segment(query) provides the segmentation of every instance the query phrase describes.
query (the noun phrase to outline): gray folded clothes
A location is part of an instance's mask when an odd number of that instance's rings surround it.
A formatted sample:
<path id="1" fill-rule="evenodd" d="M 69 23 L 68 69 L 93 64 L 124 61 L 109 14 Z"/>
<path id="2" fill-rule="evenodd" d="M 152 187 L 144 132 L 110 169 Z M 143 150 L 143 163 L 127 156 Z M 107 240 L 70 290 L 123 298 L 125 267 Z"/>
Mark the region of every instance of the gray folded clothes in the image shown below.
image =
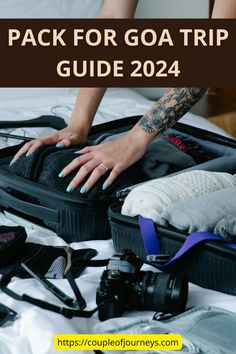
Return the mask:
<path id="1" fill-rule="evenodd" d="M 229 215 L 236 217 L 236 186 L 234 186 L 200 196 L 196 198 L 173 204 L 166 208 L 161 215 L 160 220 L 160 225 L 171 225 L 179 230 L 188 232 L 189 233 L 200 231 L 205 231 L 214 232 L 214 230 L 219 221 Z"/>
<path id="2" fill-rule="evenodd" d="M 195 170 L 202 170 L 216 172 L 223 172 L 227 173 L 234 174 L 236 173 L 236 155 L 232 156 L 225 156 L 219 157 L 209 161 L 202 163 L 198 165 L 187 168 L 184 172 L 187 172 Z M 171 176 L 177 175 L 181 173 L 181 170 L 170 175 L 169 174 L 169 178 Z"/>
<path id="3" fill-rule="evenodd" d="M 219 221 L 214 230 L 214 233 L 220 236 L 226 240 L 232 242 L 236 243 L 236 211 L 235 209 L 235 214 L 228 215 L 221 220 Z"/>

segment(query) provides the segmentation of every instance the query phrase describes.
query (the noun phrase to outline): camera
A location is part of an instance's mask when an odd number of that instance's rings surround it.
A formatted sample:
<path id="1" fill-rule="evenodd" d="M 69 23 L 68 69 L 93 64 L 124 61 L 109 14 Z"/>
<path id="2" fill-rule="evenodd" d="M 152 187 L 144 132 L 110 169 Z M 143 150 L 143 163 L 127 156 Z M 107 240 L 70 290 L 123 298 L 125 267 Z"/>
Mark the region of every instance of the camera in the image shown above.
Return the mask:
<path id="1" fill-rule="evenodd" d="M 96 298 L 98 308 L 98 316 L 101 321 L 116 317 L 120 317 L 125 310 L 147 310 L 159 312 L 176 314 L 182 312 L 186 307 L 188 292 L 188 282 L 186 278 L 182 276 L 164 273 L 157 273 L 150 271 L 139 271 L 144 263 L 130 251 L 125 251 L 122 253 L 113 255 L 108 264 L 107 268 L 102 274 L 99 288 L 97 289 Z"/>

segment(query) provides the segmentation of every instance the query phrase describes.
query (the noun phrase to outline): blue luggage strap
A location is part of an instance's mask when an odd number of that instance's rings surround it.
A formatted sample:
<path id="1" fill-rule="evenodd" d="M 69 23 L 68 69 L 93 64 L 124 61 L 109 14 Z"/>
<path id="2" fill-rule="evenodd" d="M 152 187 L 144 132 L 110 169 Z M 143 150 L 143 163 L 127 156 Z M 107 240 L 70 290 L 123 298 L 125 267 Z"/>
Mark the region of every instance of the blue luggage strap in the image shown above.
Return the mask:
<path id="1" fill-rule="evenodd" d="M 206 241 L 219 241 L 226 247 L 236 250 L 236 244 L 231 243 L 226 241 L 222 238 L 210 232 L 195 232 L 189 235 L 186 239 L 182 246 L 176 254 L 172 257 L 165 254 L 161 254 L 161 251 L 157 233 L 156 231 L 154 222 L 150 219 L 139 216 L 138 220 L 143 241 L 147 256 L 147 261 L 160 269 L 164 269 L 172 265 L 178 260 L 180 260 L 183 256 L 197 245 Z"/>

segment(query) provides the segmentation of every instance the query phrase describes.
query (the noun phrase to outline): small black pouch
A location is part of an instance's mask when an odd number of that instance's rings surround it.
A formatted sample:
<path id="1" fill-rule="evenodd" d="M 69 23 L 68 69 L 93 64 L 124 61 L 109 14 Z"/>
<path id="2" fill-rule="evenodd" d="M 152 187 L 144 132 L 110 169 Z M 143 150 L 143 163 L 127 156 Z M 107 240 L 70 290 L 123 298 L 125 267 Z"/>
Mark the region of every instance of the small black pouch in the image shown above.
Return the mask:
<path id="1" fill-rule="evenodd" d="M 27 236 L 27 235 L 24 228 L 22 227 L 16 227 L 0 226 L 0 267 L 2 267 L 15 261 L 22 249 L 25 243 Z"/>

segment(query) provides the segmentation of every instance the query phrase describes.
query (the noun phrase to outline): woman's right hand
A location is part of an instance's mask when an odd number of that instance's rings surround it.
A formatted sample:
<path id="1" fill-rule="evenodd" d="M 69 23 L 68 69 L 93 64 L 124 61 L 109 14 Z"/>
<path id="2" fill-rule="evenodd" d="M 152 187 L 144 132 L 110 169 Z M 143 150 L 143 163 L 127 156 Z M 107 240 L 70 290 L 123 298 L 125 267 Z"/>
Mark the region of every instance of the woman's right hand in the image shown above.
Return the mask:
<path id="1" fill-rule="evenodd" d="M 68 126 L 62 130 L 54 133 L 49 134 L 40 138 L 36 140 L 33 140 L 25 144 L 17 153 L 11 163 L 12 164 L 21 157 L 21 155 L 25 154 L 26 152 L 27 156 L 29 156 L 34 153 L 37 149 L 43 145 L 49 144 L 54 145 L 59 148 L 68 147 L 72 145 L 78 144 L 82 144 L 86 143 L 87 139 L 87 134 L 77 129 L 76 131 L 72 129 L 72 128 Z"/>

